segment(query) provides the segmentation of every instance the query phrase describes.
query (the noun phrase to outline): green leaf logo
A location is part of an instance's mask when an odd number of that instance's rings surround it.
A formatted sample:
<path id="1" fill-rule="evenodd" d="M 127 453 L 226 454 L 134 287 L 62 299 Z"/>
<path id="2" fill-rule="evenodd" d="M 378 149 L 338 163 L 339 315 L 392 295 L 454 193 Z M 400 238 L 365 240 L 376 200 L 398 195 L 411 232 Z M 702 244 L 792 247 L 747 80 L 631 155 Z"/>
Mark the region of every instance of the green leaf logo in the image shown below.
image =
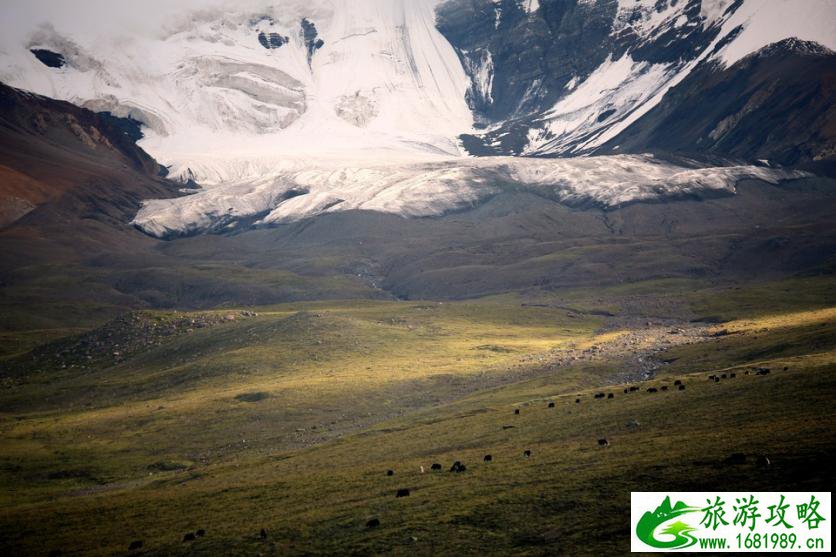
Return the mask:
<path id="1" fill-rule="evenodd" d="M 697 539 L 689 533 L 697 529 L 681 521 L 677 521 L 669 525 L 658 534 L 673 536 L 673 539 L 665 541 L 660 540 L 655 537 L 656 529 L 665 523 L 683 514 L 700 511 L 699 507 L 691 507 L 682 502 L 678 502 L 671 507 L 670 497 L 666 497 L 662 503 L 652 512 L 645 512 L 637 524 L 636 531 L 637 537 L 649 546 L 662 549 L 683 549 L 696 544 Z"/>

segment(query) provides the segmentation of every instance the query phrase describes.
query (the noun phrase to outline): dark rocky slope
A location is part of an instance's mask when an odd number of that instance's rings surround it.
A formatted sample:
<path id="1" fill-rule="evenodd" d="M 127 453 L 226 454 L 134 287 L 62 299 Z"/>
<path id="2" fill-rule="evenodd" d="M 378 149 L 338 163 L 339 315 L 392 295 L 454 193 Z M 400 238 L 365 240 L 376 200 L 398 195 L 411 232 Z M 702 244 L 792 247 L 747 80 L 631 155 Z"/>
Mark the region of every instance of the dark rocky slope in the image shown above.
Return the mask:
<path id="1" fill-rule="evenodd" d="M 664 97 L 661 103 L 602 148 L 600 152 L 645 152 L 649 150 L 719 155 L 747 160 L 766 159 L 785 165 L 832 159 L 836 156 L 836 54 L 816 43 L 787 39 L 753 54 L 726 69 L 715 63 L 704 63 Z"/>

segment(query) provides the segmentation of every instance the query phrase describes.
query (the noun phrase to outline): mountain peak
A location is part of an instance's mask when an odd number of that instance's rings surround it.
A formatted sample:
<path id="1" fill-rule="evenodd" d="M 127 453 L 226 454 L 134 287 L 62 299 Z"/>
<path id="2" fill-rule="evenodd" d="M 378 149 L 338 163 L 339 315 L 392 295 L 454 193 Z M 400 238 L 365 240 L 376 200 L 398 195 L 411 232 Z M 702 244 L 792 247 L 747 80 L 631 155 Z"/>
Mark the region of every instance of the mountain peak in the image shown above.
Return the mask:
<path id="1" fill-rule="evenodd" d="M 797 55 L 822 57 L 833 56 L 836 52 L 818 42 L 803 40 L 796 37 L 791 37 L 769 44 L 758 51 L 749 55 L 751 57 L 768 57 L 788 53 L 792 53 Z"/>

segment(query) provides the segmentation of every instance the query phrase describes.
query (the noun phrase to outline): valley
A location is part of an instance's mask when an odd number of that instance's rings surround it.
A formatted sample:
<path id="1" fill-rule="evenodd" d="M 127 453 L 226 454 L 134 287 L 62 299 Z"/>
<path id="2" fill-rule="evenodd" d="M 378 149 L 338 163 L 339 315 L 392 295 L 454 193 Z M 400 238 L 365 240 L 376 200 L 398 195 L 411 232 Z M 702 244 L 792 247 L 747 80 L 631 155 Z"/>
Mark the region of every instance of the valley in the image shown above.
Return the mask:
<path id="1" fill-rule="evenodd" d="M 832 456 L 834 415 L 827 400 L 836 379 L 836 349 L 831 278 L 813 278 L 721 290 L 695 289 L 683 299 L 683 284 L 638 284 L 629 289 L 571 290 L 559 298 L 504 296 L 461 302 L 315 302 L 195 314 L 145 313 L 89 334 L 85 347 L 98 337 L 128 339 L 139 323 L 207 323 L 178 332 L 174 327 L 121 357 L 105 354 L 90 368 L 56 361 L 4 373 L 2 426 L 4 510 L 0 515 L 2 539 L 33 552 L 121 553 L 136 538 L 149 553 L 302 553 L 350 548 L 350 552 L 448 551 L 453 538 L 457 548 L 482 547 L 488 538 L 497 553 L 560 548 L 573 553 L 623 552 L 616 517 L 625 510 L 624 490 L 665 486 L 677 478 L 699 488 L 730 488 L 741 481 L 749 490 L 778 481 L 787 488 L 824 489 L 833 479 L 824 463 Z M 721 324 L 682 322 L 652 303 L 649 292 L 678 294 L 681 309 L 713 315 Z M 678 378 L 688 389 L 648 394 L 649 386 L 672 385 Z M 728 466 L 723 460 L 736 451 L 748 454 L 747 464 Z M 201 527 L 208 533 L 193 543 L 182 543 L 182 535 Z M 454 459 L 467 463 L 467 474 L 452 474 L 446 470 Z M 738 376 L 715 384 L 707 375 L 723 372 Z M 408 499 L 394 499 L 394 490 L 406 486 L 413 492 Z M 754 462 L 763 453 L 772 463 L 764 470 Z M 614 392 L 614 399 L 594 400 L 596 392 Z M 368 530 L 364 523 L 376 516 L 382 526 Z M 644 306 L 628 326 L 621 318 Z M 434 461 L 444 464 L 441 473 L 428 471 Z M 36 523 L 43 529 L 37 537 L 27 534 Z M 756 311 L 745 303 L 754 296 L 760 302 Z M 638 393 L 623 394 L 627 385 L 639 385 Z M 610 447 L 595 446 L 599 437 L 607 437 Z M 772 371 L 764 377 L 754 373 L 765 366 Z M 652 369 L 642 368 L 641 360 L 656 362 Z M 483 454 L 493 454 L 492 463 L 481 463 Z M 599 524 L 592 532 L 583 521 Z"/>

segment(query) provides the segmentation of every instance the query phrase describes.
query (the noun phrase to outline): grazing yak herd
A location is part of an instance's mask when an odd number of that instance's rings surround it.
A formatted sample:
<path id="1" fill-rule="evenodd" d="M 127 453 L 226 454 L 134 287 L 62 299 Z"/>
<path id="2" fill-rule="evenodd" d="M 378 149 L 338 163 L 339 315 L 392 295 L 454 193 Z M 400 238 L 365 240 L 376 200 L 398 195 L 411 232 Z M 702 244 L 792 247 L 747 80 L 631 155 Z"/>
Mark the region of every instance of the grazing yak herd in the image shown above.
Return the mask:
<path id="1" fill-rule="evenodd" d="M 736 372 L 707 375 L 708 380 L 714 383 L 719 383 L 723 380 L 734 379 L 738 376 Z M 191 542 L 206 535 L 204 528 L 183 535 L 183 543 Z M 752 371 L 746 370 L 745 375 L 765 376 L 770 374 L 770 368 L 762 367 L 755 367 Z M 461 473 L 466 472 L 467 468 L 461 461 L 455 461 L 449 469 L 450 473 Z M 614 392 L 598 392 L 593 395 L 593 399 L 604 400 L 615 399 Z M 727 459 L 726 463 L 737 464 L 745 462 L 745 455 L 736 453 Z M 658 387 L 649 387 L 645 389 L 646 393 L 653 394 L 670 390 L 669 385 L 662 385 Z M 137 540 L 130 543 L 129 551 L 137 551 L 143 549 L 143 540 Z M 396 498 L 408 497 L 411 493 L 409 488 L 398 488 L 395 494 Z M 365 525 L 368 529 L 380 527 L 380 520 L 376 518 L 370 518 Z M 684 391 L 686 386 L 681 379 L 675 379 L 672 387 L 680 391 Z M 608 438 L 599 438 L 596 445 L 601 448 L 608 448 L 610 444 Z M 757 462 L 758 466 L 770 466 L 769 459 L 765 456 L 759 456 Z M 639 386 L 629 386 L 623 389 L 624 395 L 640 391 Z M 443 468 L 440 463 L 433 463 L 430 467 L 431 472 L 441 472 Z M 483 463 L 493 463 L 493 457 L 490 453 L 483 456 Z M 530 458 L 532 454 L 531 449 L 525 449 L 522 454 L 522 458 Z M 634 429 L 639 423 L 632 419 L 628 424 L 628 428 Z M 264 541 L 267 537 L 267 531 L 261 528 L 260 537 Z M 547 408 L 555 408 L 557 404 L 553 401 L 547 402 Z M 395 476 L 395 471 L 387 468 L 386 476 Z M 512 429 L 516 426 L 508 425 L 502 425 L 503 430 Z M 516 408 L 513 412 L 514 415 L 520 415 L 520 409 Z M 581 398 L 578 394 L 575 404 L 581 404 Z M 788 367 L 782 369 L 787 372 Z M 425 468 L 421 466 L 421 473 Z"/>
<path id="2" fill-rule="evenodd" d="M 672 386 L 664 385 L 646 388 L 646 392 L 650 394 L 669 391 L 675 389 L 681 391 L 686 390 L 686 384 L 680 379 L 675 379 Z M 722 380 L 737 378 L 737 373 L 731 371 L 730 373 L 714 374 L 708 376 L 709 381 L 718 383 Z M 611 392 L 596 392 L 592 398 L 607 400 L 615 398 L 615 394 Z M 458 473 L 466 471 L 466 466 L 457 460 L 450 468 L 450 472 Z M 754 369 L 754 375 L 763 376 L 770 374 L 770 368 L 758 367 Z M 396 498 L 410 496 L 410 489 L 401 488 L 396 491 Z M 598 438 L 597 445 L 601 448 L 608 448 L 610 444 L 608 438 Z M 639 386 L 629 386 L 623 389 L 624 395 L 640 391 Z M 433 463 L 430 468 L 431 471 L 437 472 L 442 470 L 442 465 L 438 463 Z M 492 454 L 487 454 L 482 458 L 485 463 L 493 462 Z M 531 450 L 527 449 L 522 452 L 523 459 L 531 457 Z M 631 420 L 628 424 L 628 428 L 633 429 L 638 426 L 638 422 Z M 557 404 L 553 401 L 547 402 L 547 408 L 555 408 Z M 514 429 L 513 425 L 502 425 L 503 430 Z M 514 415 L 520 415 L 520 409 L 516 408 L 513 412 Z M 581 403 L 580 394 L 575 400 L 576 405 Z M 387 470 L 387 476 L 393 476 L 393 470 Z M 376 523 L 372 526 L 379 526 L 379 520 L 375 519 Z M 750 375 L 750 371 L 745 371 L 745 375 Z M 425 468 L 421 466 L 421 473 Z M 371 527 L 370 522 L 366 525 Z M 788 367 L 784 367 L 785 372 Z"/>

